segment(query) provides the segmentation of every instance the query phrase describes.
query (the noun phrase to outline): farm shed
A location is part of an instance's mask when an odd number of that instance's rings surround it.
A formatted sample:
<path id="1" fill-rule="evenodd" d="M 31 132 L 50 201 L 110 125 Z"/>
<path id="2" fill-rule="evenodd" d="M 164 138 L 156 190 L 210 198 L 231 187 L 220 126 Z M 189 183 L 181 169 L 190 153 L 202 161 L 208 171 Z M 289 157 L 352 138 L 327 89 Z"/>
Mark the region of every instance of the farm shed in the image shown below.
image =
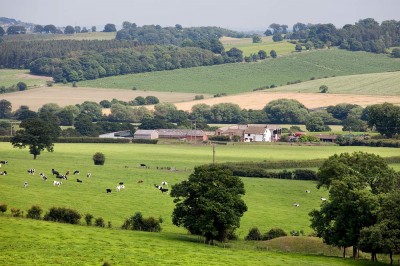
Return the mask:
<path id="1" fill-rule="evenodd" d="M 315 136 L 322 142 L 329 142 L 336 143 L 337 135 L 331 134 L 330 135 L 326 134 L 319 134 Z"/>
<path id="2" fill-rule="evenodd" d="M 241 141 L 248 142 L 271 142 L 276 141 L 280 138 L 281 132 L 281 127 L 274 125 L 269 125 L 250 124 L 246 125 L 236 125 L 228 127 L 224 127 L 216 130 L 216 135 L 225 135 L 230 137 L 231 140 L 235 136 L 239 136 Z"/>
<path id="3" fill-rule="evenodd" d="M 158 139 L 159 137 L 159 135 L 157 131 L 155 130 L 137 130 L 134 134 L 134 139 Z"/>
<path id="4" fill-rule="evenodd" d="M 189 141 L 207 141 L 208 137 L 206 133 L 202 130 L 198 130 L 180 129 L 160 129 L 156 130 L 158 131 L 159 138 L 172 139 L 185 139 Z"/>

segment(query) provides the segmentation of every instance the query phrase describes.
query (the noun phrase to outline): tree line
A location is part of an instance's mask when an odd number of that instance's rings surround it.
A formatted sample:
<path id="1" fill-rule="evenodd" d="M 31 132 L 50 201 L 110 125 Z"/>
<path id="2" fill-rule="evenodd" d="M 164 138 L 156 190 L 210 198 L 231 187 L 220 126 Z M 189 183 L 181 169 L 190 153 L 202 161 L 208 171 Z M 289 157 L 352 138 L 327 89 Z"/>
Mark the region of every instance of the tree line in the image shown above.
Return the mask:
<path id="1" fill-rule="evenodd" d="M 400 21 L 392 20 L 388 20 L 384 21 L 380 24 L 372 18 L 360 19 L 356 24 L 347 24 L 340 28 L 336 28 L 332 23 L 324 24 L 310 24 L 298 23 L 294 24 L 291 32 L 288 31 L 288 26 L 275 23 L 271 24 L 264 34 L 267 36 L 273 36 L 274 41 L 280 41 L 284 38 L 295 40 L 300 40 L 302 43 L 314 46 L 316 48 L 335 46 L 352 51 L 364 51 L 376 53 L 386 53 L 387 48 L 400 45 Z"/>
<path id="2" fill-rule="evenodd" d="M 53 103 L 45 104 L 36 113 L 26 106 L 22 106 L 13 113 L 10 101 L 0 99 L 0 118 L 22 120 L 29 118 L 51 114 L 56 124 L 62 126 L 75 126 L 75 130 L 69 130 L 65 132 L 66 136 L 97 136 L 101 133 L 111 131 L 111 128 L 99 128 L 100 122 L 141 123 L 140 129 L 179 128 L 189 128 L 208 129 L 208 123 L 247 124 L 305 124 L 308 130 L 313 132 L 330 131 L 328 125 L 337 124 L 343 125 L 343 131 L 356 132 L 365 132 L 370 129 L 375 130 L 383 136 L 390 138 L 400 134 L 400 107 L 388 103 L 372 105 L 365 108 L 354 104 L 339 104 L 319 110 L 309 110 L 302 104 L 296 100 L 282 99 L 271 101 L 262 110 L 242 109 L 237 104 L 229 103 L 221 103 L 210 106 L 206 104 L 195 104 L 190 111 L 179 110 L 173 103 L 160 103 L 157 97 L 151 96 L 143 97 L 139 96 L 131 101 L 126 102 L 115 99 L 111 100 L 104 100 L 99 103 L 87 101 L 81 104 L 61 107 Z M 9 133 L 9 124 L 5 123 L 3 131 L 4 136 Z M 149 111 L 143 104 L 155 104 L 153 111 Z M 110 114 L 104 116 L 102 112 L 103 108 L 110 108 Z M 113 131 L 131 129 L 127 128 L 119 128 Z"/>

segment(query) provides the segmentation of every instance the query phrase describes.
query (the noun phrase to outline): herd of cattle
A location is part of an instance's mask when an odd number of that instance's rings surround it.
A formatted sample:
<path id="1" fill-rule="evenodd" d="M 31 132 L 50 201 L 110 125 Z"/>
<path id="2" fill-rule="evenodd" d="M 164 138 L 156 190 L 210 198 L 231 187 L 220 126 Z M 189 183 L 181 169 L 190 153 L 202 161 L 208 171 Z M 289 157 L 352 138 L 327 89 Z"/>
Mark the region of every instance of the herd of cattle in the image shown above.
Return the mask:
<path id="1" fill-rule="evenodd" d="M 326 199 L 328 198 L 322 197 L 320 198 L 322 202 L 326 202 L 328 200 Z M 296 207 L 300 207 L 300 204 L 296 202 L 292 204 L 294 205 L 292 206 Z M 311 190 L 307 190 L 309 189 L 305 190 L 305 191 L 307 194 L 311 193 Z"/>
<path id="2" fill-rule="evenodd" d="M 57 179 L 60 179 L 60 181 L 56 180 L 53 180 L 53 186 L 55 186 L 59 187 L 63 184 L 61 180 L 68 180 L 68 178 L 71 173 L 72 172 L 68 171 L 64 174 L 60 174 L 60 172 L 56 170 L 54 169 L 55 168 L 51 169 L 52 176 Z M 168 188 L 164 188 L 168 186 L 168 184 L 166 181 L 162 181 L 160 186 L 155 184 L 154 186 L 163 193 L 168 193 Z M 116 191 L 120 191 L 125 188 L 125 184 L 121 181 L 116 187 Z M 48 177 L 42 172 L 40 172 L 39 175 L 43 181 L 47 181 Z M 32 168 L 31 168 L 26 171 L 30 175 L 35 175 L 36 169 Z M 72 174 L 76 176 L 80 176 L 80 172 L 79 170 L 75 170 Z M 0 169 L 2 165 L 7 165 L 9 161 L 0 161 Z M 112 192 L 112 188 L 106 188 L 106 194 L 108 194 Z M 0 171 L 0 175 L 8 175 L 7 171 Z M 76 178 L 76 182 L 81 183 L 83 183 L 83 179 Z M 26 188 L 28 187 L 28 181 L 25 181 L 23 185 L 25 189 Z M 92 174 L 90 172 L 86 174 L 86 178 L 90 178 Z M 144 182 L 143 180 L 140 180 L 136 182 L 140 184 Z M 139 167 L 143 167 L 142 163 Z"/>

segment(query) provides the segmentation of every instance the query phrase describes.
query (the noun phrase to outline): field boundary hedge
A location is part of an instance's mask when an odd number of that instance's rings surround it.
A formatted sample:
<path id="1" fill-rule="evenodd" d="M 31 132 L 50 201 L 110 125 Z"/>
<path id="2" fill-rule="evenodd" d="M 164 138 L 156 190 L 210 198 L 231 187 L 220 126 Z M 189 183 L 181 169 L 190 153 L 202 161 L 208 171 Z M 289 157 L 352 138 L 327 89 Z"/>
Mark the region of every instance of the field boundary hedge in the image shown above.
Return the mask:
<path id="1" fill-rule="evenodd" d="M 130 143 L 131 139 L 109 138 L 87 137 L 60 137 L 54 142 L 57 143 Z"/>

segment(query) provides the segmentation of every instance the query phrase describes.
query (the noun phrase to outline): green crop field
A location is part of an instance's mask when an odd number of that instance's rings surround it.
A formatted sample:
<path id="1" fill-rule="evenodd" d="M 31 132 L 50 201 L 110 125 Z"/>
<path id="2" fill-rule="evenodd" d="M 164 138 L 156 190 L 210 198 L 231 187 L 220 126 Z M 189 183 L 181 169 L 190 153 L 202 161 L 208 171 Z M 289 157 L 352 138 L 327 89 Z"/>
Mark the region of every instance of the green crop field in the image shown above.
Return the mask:
<path id="1" fill-rule="evenodd" d="M 400 70 L 400 61 L 381 54 L 375 54 L 363 52 L 351 52 L 334 49 L 298 53 L 280 58 L 266 60 L 254 63 L 241 63 L 165 71 L 111 77 L 88 81 L 79 82 L 79 87 L 112 88 L 119 88 L 130 89 L 134 86 L 140 90 L 204 93 L 214 94 L 219 93 L 235 94 L 252 91 L 257 88 L 274 84 L 280 86 L 296 80 L 307 81 L 312 77 L 317 78 L 372 73 L 380 73 Z"/>
<path id="2" fill-rule="evenodd" d="M 156 190 L 153 186 L 167 180 L 169 188 L 187 178 L 195 166 L 212 162 L 212 147 L 207 145 L 170 144 L 166 145 L 118 144 L 56 144 L 54 153 L 44 152 L 34 161 L 27 149 L 15 149 L 8 143 L 0 143 L 1 159 L 10 161 L 8 165 L 3 165 L 1 171 L 7 170 L 8 175 L 0 175 L 0 203 L 6 203 L 9 208 L 19 208 L 25 212 L 36 203 L 46 211 L 53 206 L 74 208 L 82 214 L 90 213 L 112 223 L 114 229 L 89 228 L 82 226 L 64 225 L 11 218 L 6 214 L 0 216 L 0 227 L 2 231 L 0 235 L 0 264 L 5 265 L 40 264 L 79 264 L 97 265 L 106 260 L 117 265 L 140 264 L 151 265 L 162 264 L 158 257 L 166 257 L 167 263 L 177 265 L 176 256 L 182 256 L 181 265 L 199 264 L 217 265 L 226 258 L 234 258 L 238 265 L 249 265 L 261 260 L 263 265 L 303 264 L 307 261 L 311 265 L 347 265 L 354 262 L 314 256 L 277 254 L 258 250 L 251 244 L 240 241 L 233 242 L 231 248 L 226 249 L 194 243 L 197 238 L 188 236 L 184 229 L 173 226 L 171 216 L 174 205 L 171 197 Z M 258 226 L 263 233 L 273 227 L 279 227 L 288 232 L 292 230 L 303 230 L 306 234 L 310 233 L 308 212 L 320 206 L 320 196 L 327 196 L 326 190 L 317 190 L 314 182 L 272 179 L 242 178 L 247 194 L 243 197 L 249 209 L 241 219 L 241 227 L 236 231 L 241 240 L 252 226 Z M 398 155 L 398 149 L 383 148 L 324 146 L 238 145 L 216 146 L 216 162 L 279 160 L 285 159 L 292 160 L 326 158 L 336 153 L 358 151 L 372 152 L 385 157 Z M 163 233 L 126 232 L 118 229 L 126 218 L 139 211 L 145 216 L 163 217 Z M 71 176 L 59 187 L 53 187 L 51 172 L 52 167 L 64 174 L 67 171 L 81 170 L 81 176 Z M 99 151 L 106 155 L 105 166 L 95 166 L 92 161 L 92 155 Z M 119 192 L 115 192 L 115 187 L 121 180 L 125 183 L 126 189 Z M 43 172 L 49 177 L 49 181 L 42 181 L 38 172 Z M 36 168 L 36 175 L 30 175 L 26 171 L 30 168 Z M 139 163 L 146 163 L 150 168 L 140 168 Z M 105 188 L 113 188 L 112 194 L 106 194 Z M 293 202 L 301 203 L 300 208 L 293 208 Z M 193 255 L 198 253 L 199 261 L 193 259 Z M 90 178 L 85 177 L 87 172 L 93 173 Z M 76 178 L 82 179 L 84 183 L 77 183 Z M 29 184 L 27 188 L 22 185 L 26 180 Z M 311 189 L 312 193 L 303 193 L 307 189 Z M 170 166 L 174 171 L 166 170 Z M 353 265 L 361 265 L 359 261 Z M 154 251 L 153 257 L 149 250 Z"/>
<path id="3" fill-rule="evenodd" d="M 345 94 L 379 95 L 390 95 L 395 96 L 400 95 L 400 71 L 395 72 L 376 73 L 368 74 L 362 74 L 345 76 L 333 77 L 308 81 L 296 84 L 279 87 L 269 90 L 272 92 L 290 92 L 313 93 L 319 92 L 319 88 L 322 84 L 328 86 L 328 93 Z"/>
<path id="4" fill-rule="evenodd" d="M 48 78 L 39 76 L 36 77 L 31 75 L 26 75 L 29 74 L 29 70 L 25 70 L 5 69 L 1 69 L 0 72 L 0 87 L 2 86 L 9 87 L 13 85 L 15 85 L 19 82 L 23 82 L 27 84 L 29 88 L 30 87 L 44 86 L 47 79 L 48 80 L 52 78 Z"/>
<path id="5" fill-rule="evenodd" d="M 290 54 L 295 51 L 295 44 L 290 43 L 286 41 L 278 42 L 273 42 L 271 37 L 266 37 L 264 36 L 261 43 L 252 43 L 252 38 L 232 38 L 224 37 L 220 39 L 223 44 L 226 51 L 227 51 L 234 47 L 239 49 L 243 51 L 243 56 L 248 56 L 252 54 L 257 54 L 261 50 L 266 51 L 268 56 L 271 50 L 275 50 L 277 52 L 278 56 Z"/>

